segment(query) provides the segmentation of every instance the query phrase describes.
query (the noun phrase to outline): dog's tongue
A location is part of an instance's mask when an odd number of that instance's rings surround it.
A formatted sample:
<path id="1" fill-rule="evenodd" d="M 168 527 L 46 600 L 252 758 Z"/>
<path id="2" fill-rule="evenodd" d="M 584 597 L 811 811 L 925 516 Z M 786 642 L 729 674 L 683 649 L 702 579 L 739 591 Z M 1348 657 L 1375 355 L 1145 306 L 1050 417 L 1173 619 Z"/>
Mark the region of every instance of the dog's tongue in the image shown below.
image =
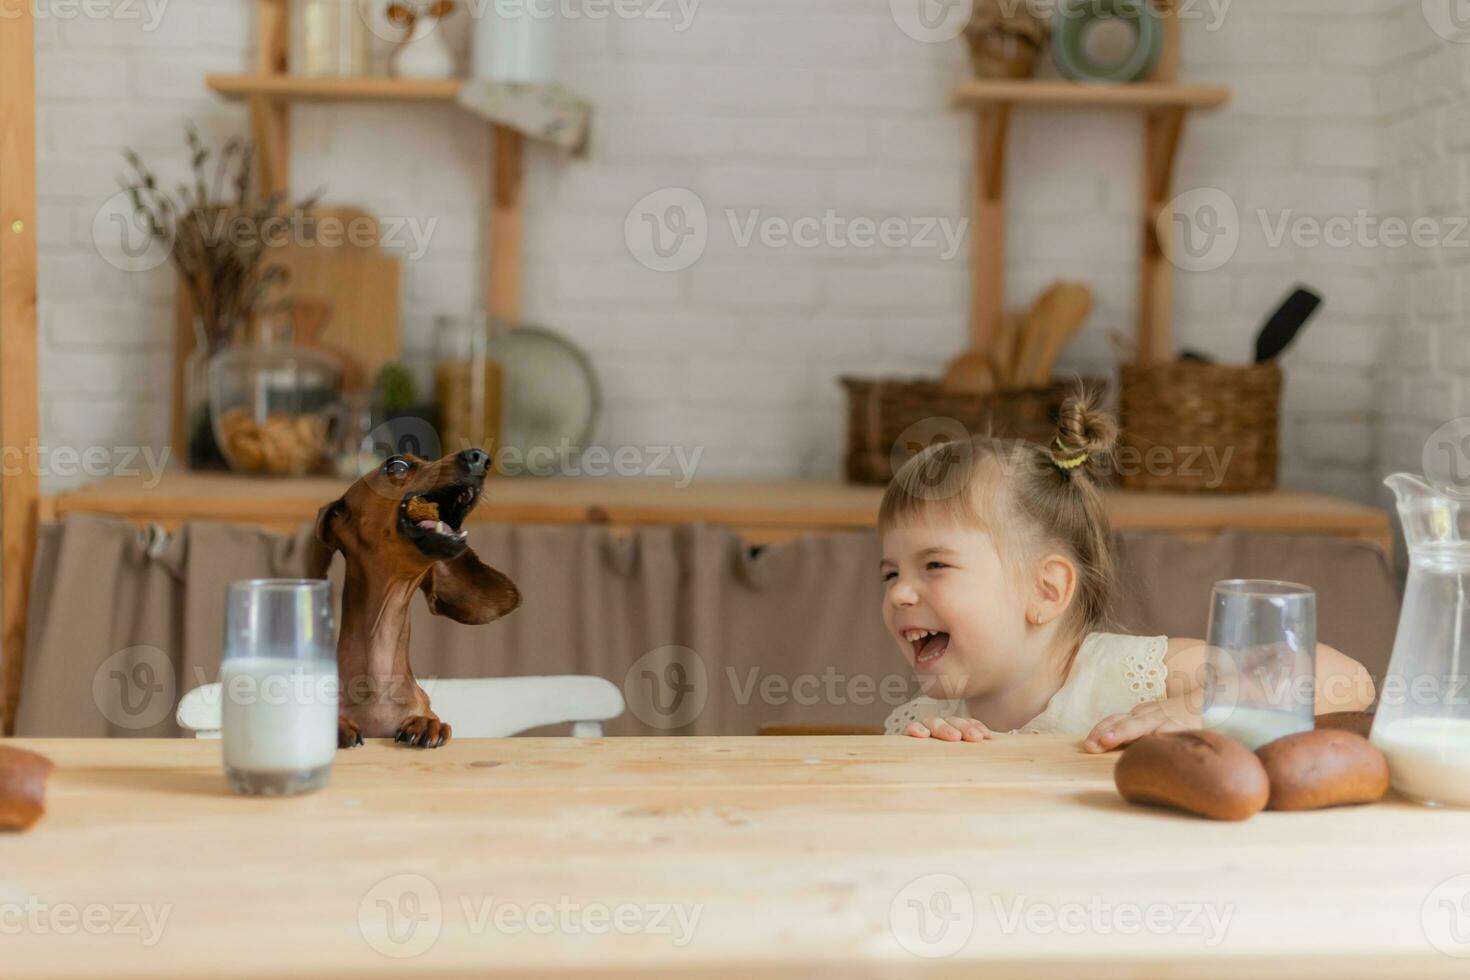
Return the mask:
<path id="1" fill-rule="evenodd" d="M 417 526 L 421 528 L 443 534 L 450 534 L 450 528 L 442 522 L 434 520 L 423 520 L 418 522 Z"/>

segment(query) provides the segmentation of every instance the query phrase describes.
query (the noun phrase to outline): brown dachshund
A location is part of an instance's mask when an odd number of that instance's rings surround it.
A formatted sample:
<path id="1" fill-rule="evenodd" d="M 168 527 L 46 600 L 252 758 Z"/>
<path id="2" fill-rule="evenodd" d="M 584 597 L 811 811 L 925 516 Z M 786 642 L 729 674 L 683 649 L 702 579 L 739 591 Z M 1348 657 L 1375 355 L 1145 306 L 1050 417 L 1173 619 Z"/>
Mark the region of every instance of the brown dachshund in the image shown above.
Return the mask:
<path id="1" fill-rule="evenodd" d="M 519 592 L 508 577 L 483 563 L 467 545 L 462 523 L 480 499 L 490 457 L 479 449 L 469 449 L 433 462 L 406 455 L 395 456 L 354 484 L 344 496 L 320 509 L 316 524 L 316 539 L 308 560 L 310 576 L 324 579 L 334 551 L 342 551 L 346 564 L 337 658 L 340 684 L 339 747 L 361 745 L 363 738 L 391 738 L 418 747 L 438 747 L 449 740 L 452 730 L 431 711 L 429 698 L 416 682 L 409 664 L 410 604 L 416 590 L 422 589 L 432 612 L 471 625 L 489 624 L 515 610 L 520 602 Z"/>

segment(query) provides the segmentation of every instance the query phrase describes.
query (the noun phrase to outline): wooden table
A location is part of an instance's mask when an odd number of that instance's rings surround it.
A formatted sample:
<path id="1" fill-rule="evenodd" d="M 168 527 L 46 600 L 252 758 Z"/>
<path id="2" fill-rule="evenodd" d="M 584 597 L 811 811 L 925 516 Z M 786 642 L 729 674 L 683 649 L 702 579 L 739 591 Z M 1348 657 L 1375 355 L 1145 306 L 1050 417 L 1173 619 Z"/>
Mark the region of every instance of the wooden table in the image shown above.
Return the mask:
<path id="1" fill-rule="evenodd" d="M 671 479 L 500 479 L 493 480 L 472 520 L 517 523 L 591 523 L 625 527 L 701 522 L 735 528 L 754 544 L 773 544 L 806 533 L 873 528 L 884 488 L 831 482 L 695 480 L 686 487 Z M 255 479 L 227 475 L 168 472 L 157 482 L 141 476 L 110 478 L 43 501 L 42 518 L 50 521 L 72 514 L 101 514 L 174 528 L 192 519 L 244 523 L 290 532 L 315 518 L 318 508 L 341 493 L 347 484 L 333 479 Z M 1317 494 L 1291 491 L 1246 495 L 1180 495 L 1111 491 L 1106 494 L 1114 527 L 1121 531 L 1160 531 L 1207 536 L 1227 531 L 1330 535 L 1368 541 L 1390 552 L 1393 534 L 1385 511 Z"/>
<path id="2" fill-rule="evenodd" d="M 1428 901 L 1438 884 L 1470 871 L 1470 812 L 1438 811 L 1398 803 L 1307 814 L 1262 814 L 1244 824 L 1220 824 L 1123 804 L 1111 785 L 1114 757 L 1084 756 L 1066 739 L 1026 736 L 975 746 L 885 738 L 648 739 L 459 741 L 430 754 L 379 743 L 340 755 L 331 786 L 319 795 L 282 801 L 230 797 L 220 775 L 218 742 L 21 740 L 56 760 L 48 816 L 27 835 L 0 835 L 0 975 L 17 977 L 434 976 L 537 973 L 629 976 L 916 975 L 984 977 L 1467 976 L 1470 964 L 1435 950 L 1424 923 L 1447 910 Z M 91 916 L 100 934 L 61 934 L 66 915 Z M 13 925 L 29 899 L 27 928 Z"/>

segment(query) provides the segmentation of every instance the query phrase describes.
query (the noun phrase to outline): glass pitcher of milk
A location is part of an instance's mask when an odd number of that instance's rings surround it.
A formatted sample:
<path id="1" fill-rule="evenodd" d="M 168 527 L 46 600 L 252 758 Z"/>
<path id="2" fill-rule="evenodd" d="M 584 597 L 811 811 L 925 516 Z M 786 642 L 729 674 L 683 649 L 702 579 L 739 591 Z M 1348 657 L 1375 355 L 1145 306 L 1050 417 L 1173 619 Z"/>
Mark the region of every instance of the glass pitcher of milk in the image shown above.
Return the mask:
<path id="1" fill-rule="evenodd" d="M 246 795 L 295 795 L 320 789 L 328 780 L 337 745 L 338 689 L 330 583 L 323 580 L 265 579 L 232 582 L 228 588 L 221 681 L 223 759 L 226 776 L 235 792 Z"/>
<path id="2" fill-rule="evenodd" d="M 1410 567 L 1390 667 L 1383 686 L 1371 738 L 1388 759 L 1394 788 L 1410 799 L 1430 805 L 1470 806 L 1470 629 L 1470 604 L 1467 600 L 1470 561 L 1470 500 L 1437 490 L 1417 475 L 1400 473 L 1384 481 L 1394 491 L 1409 553 Z"/>

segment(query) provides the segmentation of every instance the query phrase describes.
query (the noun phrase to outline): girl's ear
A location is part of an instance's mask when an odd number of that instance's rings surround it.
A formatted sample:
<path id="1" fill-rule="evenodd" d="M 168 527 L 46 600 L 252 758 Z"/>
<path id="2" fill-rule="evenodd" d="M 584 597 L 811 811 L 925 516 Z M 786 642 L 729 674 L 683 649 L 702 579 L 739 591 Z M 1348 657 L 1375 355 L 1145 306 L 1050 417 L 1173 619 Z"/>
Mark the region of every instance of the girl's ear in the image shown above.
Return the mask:
<path id="1" fill-rule="evenodd" d="M 1060 617 L 1069 606 L 1076 593 L 1078 584 L 1078 570 L 1074 561 L 1062 554 L 1049 554 L 1038 563 L 1030 607 L 1027 611 L 1029 621 L 1037 625 L 1048 623 Z"/>

